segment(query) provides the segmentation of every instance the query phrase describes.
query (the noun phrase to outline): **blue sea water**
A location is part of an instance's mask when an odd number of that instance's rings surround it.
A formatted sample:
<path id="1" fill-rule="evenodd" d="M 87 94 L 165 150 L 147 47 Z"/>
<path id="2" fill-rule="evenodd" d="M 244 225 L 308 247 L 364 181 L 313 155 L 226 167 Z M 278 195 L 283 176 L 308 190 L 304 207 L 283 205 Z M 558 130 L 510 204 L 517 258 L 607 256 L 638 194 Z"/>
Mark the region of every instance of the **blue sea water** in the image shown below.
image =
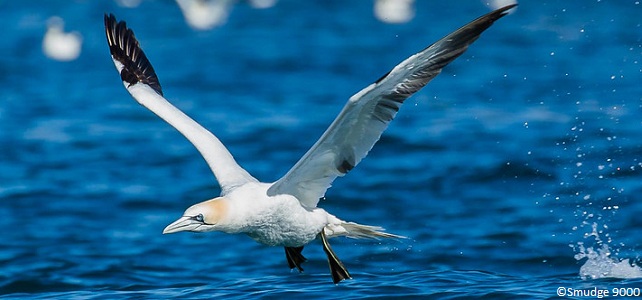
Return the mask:
<path id="1" fill-rule="evenodd" d="M 379 241 L 332 239 L 332 246 L 355 278 L 334 286 L 321 245 L 313 243 L 305 247 L 305 273 L 288 270 L 282 248 L 261 246 L 245 236 L 218 233 L 161 235 L 162 229 L 192 204 L 217 196 L 220 190 L 202 157 L 179 133 L 133 100 L 124 89 L 110 58 L 103 31 L 103 14 L 111 12 L 131 26 L 160 77 L 166 98 L 216 134 L 247 170 L 265 182 L 280 178 L 320 136 L 351 95 L 375 80 L 400 61 L 491 9 L 483 1 L 415 1 L 415 17 L 403 24 L 390 24 L 374 18 L 372 1 L 279 1 L 272 7 L 260 10 L 241 0 L 232 7 L 225 23 L 206 31 L 190 28 L 174 1 L 144 1 L 131 9 L 109 1 L 0 1 L 0 213 L 0 296 L 4 298 L 266 298 L 305 297 L 309 299 L 403 297 L 414 298 L 556 298 L 560 287 L 567 297 L 605 289 L 612 295 L 623 288 L 640 289 L 642 163 L 642 5 L 637 1 L 523 1 L 515 12 L 497 22 L 465 53 L 425 88 L 408 100 L 367 158 L 348 175 L 335 181 L 320 206 L 343 219 L 382 227 L 408 239 Z M 49 16 L 62 16 L 67 28 L 83 35 L 82 53 L 75 61 L 61 62 L 46 58 L 41 47 Z"/>

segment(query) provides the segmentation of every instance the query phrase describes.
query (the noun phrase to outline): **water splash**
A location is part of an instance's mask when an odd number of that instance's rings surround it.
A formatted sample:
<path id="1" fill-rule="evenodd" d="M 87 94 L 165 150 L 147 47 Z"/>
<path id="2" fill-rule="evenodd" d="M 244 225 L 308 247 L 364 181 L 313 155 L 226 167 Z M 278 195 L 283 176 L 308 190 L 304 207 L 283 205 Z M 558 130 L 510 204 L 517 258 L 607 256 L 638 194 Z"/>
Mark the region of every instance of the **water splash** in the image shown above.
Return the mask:
<path id="1" fill-rule="evenodd" d="M 578 261 L 587 258 L 585 262 L 581 267 L 579 273 L 580 277 L 585 280 L 604 278 L 618 278 L 622 279 L 633 278 L 642 278 L 642 269 L 630 259 L 621 259 L 617 257 L 617 253 L 613 253 L 610 248 L 608 243 L 603 242 L 600 238 L 597 223 L 592 223 L 592 232 L 585 234 L 585 238 L 594 237 L 595 243 L 595 247 L 585 246 L 583 242 L 578 242 L 576 247 L 571 245 L 578 253 L 573 257 Z"/>

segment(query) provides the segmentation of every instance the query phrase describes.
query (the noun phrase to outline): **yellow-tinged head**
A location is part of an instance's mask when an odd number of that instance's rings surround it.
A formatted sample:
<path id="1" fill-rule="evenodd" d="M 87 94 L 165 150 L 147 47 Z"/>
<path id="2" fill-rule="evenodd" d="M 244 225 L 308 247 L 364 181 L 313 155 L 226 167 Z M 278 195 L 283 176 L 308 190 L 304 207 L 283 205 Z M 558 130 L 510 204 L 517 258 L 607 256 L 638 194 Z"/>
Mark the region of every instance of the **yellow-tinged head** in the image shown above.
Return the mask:
<path id="1" fill-rule="evenodd" d="M 182 217 L 170 224 L 163 230 L 163 234 L 173 233 L 183 231 L 200 232 L 204 232 L 216 230 L 216 225 L 220 223 L 226 216 L 228 211 L 228 202 L 223 198 L 219 197 L 196 204 L 188 208 L 184 213 Z"/>

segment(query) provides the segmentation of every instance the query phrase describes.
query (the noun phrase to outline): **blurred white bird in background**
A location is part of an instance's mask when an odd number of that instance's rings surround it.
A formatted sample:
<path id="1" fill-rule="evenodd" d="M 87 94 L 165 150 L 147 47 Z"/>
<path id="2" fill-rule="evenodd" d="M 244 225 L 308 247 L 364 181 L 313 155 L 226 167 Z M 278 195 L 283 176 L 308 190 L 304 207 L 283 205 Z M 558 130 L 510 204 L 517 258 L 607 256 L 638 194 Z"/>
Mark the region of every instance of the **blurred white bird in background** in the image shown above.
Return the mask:
<path id="1" fill-rule="evenodd" d="M 413 19 L 415 15 L 414 0 L 375 0 L 374 9 L 374 14 L 377 19 L 383 22 L 397 24 L 401 23 L 405 23 Z"/>
<path id="2" fill-rule="evenodd" d="M 249 0 L 250 5 L 254 8 L 259 9 L 264 9 L 272 7 L 276 4 L 277 0 Z"/>
<path id="3" fill-rule="evenodd" d="M 42 46 L 44 54 L 49 58 L 60 61 L 71 61 L 77 59 L 81 53 L 82 43 L 82 36 L 77 32 L 64 33 L 64 22 L 62 18 L 55 16 L 48 19 L 47 24 L 47 31 L 44 37 Z"/>
<path id="4" fill-rule="evenodd" d="M 236 0 L 176 0 L 177 3 L 183 14 L 185 19 L 189 26 L 196 30 L 208 30 L 224 24 L 227 20 L 230 11 Z"/>
<path id="5" fill-rule="evenodd" d="M 118 5 L 122 7 L 130 8 L 134 8 L 139 6 L 142 1 L 143 0 L 115 0 Z"/>

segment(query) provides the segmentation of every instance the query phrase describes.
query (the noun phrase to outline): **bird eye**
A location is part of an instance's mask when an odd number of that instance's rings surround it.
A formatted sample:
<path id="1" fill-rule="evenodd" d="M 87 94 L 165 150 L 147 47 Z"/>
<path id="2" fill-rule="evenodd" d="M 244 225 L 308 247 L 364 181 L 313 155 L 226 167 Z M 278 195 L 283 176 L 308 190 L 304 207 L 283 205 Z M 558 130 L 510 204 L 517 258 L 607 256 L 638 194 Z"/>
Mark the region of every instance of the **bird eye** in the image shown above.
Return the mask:
<path id="1" fill-rule="evenodd" d="M 198 215 L 194 217 L 195 220 L 199 222 L 204 222 L 204 218 L 202 214 L 198 214 Z"/>

